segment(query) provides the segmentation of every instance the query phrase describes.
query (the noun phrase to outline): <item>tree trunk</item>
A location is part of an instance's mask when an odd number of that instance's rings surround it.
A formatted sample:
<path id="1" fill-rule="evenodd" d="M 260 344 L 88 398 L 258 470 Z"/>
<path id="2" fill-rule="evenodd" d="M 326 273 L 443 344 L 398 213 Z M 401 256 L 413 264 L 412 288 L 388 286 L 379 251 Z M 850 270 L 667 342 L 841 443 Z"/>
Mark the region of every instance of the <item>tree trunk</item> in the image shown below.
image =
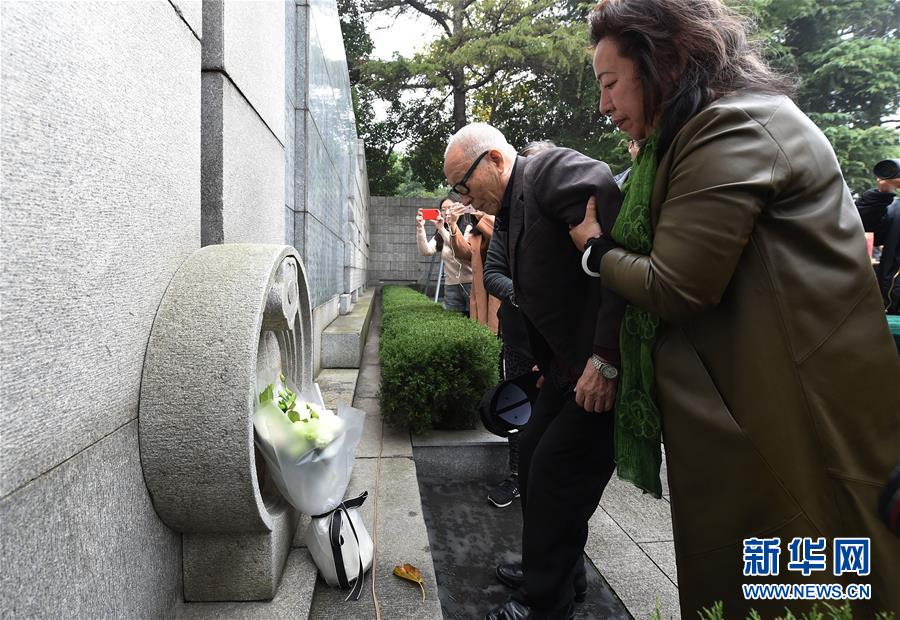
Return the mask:
<path id="1" fill-rule="evenodd" d="M 467 124 L 466 113 L 466 94 L 461 74 L 458 81 L 454 78 L 453 91 L 453 111 L 454 133 Z"/>
<path id="2" fill-rule="evenodd" d="M 466 113 L 466 101 L 465 78 L 463 68 L 452 70 L 453 110 L 454 133 L 467 124 Z M 462 5 L 462 0 L 455 0 L 453 3 L 453 11 L 452 15 L 453 29 L 454 36 L 458 36 L 463 28 L 464 11 Z"/>

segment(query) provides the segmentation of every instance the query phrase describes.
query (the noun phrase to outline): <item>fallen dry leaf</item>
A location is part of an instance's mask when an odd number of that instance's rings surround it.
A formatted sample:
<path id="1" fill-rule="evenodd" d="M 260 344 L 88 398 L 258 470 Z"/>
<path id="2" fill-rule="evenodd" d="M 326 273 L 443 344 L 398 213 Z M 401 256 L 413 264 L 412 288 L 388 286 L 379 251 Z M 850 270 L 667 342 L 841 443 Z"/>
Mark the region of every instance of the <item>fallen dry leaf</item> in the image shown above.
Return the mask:
<path id="1" fill-rule="evenodd" d="M 395 566 L 393 570 L 393 574 L 401 578 L 415 582 L 419 585 L 422 591 L 422 600 L 425 601 L 425 596 L 424 579 L 419 569 L 410 564 L 406 563 L 406 564 Z"/>

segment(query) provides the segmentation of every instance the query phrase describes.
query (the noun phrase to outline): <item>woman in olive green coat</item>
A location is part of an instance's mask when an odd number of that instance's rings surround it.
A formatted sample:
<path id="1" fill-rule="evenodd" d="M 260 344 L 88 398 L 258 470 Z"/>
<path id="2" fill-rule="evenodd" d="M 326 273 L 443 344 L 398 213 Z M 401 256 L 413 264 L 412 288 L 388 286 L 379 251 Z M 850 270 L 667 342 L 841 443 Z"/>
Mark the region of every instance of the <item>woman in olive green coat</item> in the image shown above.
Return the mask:
<path id="1" fill-rule="evenodd" d="M 830 144 L 813 123 L 784 94 L 784 82 L 771 74 L 747 42 L 742 22 L 717 0 L 605 0 L 591 16 L 595 72 L 601 88 L 600 110 L 634 139 L 648 140 L 643 169 L 639 158 L 619 217 L 646 218 L 648 252 L 635 251 L 627 237 L 600 230 L 590 204 L 585 222 L 572 231 L 577 247 L 588 247 L 584 267 L 660 324 L 655 329 L 655 391 L 649 390 L 661 413 L 672 505 L 682 617 L 696 617 L 696 610 L 724 600 L 726 618 L 741 618 L 753 607 L 765 616 L 810 605 L 798 601 L 746 601 L 741 583 L 871 583 L 873 600 L 851 603 L 859 619 L 879 610 L 900 611 L 900 543 L 876 517 L 877 495 L 900 454 L 900 364 L 885 321 L 879 292 L 865 248 L 863 229 Z M 871 574 L 833 575 L 835 537 L 870 537 Z M 779 538 L 778 574 L 764 577 L 743 575 L 745 538 Z M 795 537 L 826 538 L 826 569 L 806 577 L 789 569 L 789 542 Z M 637 197 L 643 181 L 649 201 L 629 206 L 629 191 Z"/>

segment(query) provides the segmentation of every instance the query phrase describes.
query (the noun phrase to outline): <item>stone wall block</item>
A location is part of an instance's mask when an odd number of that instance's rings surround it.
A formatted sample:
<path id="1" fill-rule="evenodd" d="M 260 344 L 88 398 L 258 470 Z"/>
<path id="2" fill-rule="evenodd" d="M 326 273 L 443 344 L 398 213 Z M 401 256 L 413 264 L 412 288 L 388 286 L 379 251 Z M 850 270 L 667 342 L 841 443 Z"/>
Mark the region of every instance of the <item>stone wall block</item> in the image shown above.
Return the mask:
<path id="1" fill-rule="evenodd" d="M 272 134 L 225 75 L 217 72 L 203 72 L 202 77 L 202 104 L 204 112 L 202 123 L 202 241 L 205 246 L 214 243 L 249 242 L 282 244 L 285 238 L 283 210 L 285 187 L 284 181 L 285 167 L 284 147 Z"/>
<path id="2" fill-rule="evenodd" d="M 285 137 L 284 160 L 285 171 L 284 172 L 284 197 L 285 205 L 291 209 L 295 209 L 295 198 L 296 192 L 295 188 L 296 160 L 296 115 L 293 105 L 290 101 L 285 101 Z M 292 239 L 293 233 L 290 229 L 285 231 Z M 291 241 L 287 244 L 293 245 Z"/>
<path id="3" fill-rule="evenodd" d="M 311 297 L 313 306 L 317 306 L 330 298 L 343 292 L 343 241 L 339 236 L 330 230 L 316 218 L 309 213 L 305 219 L 306 229 L 305 254 L 307 262 L 316 265 L 317 269 L 310 273 L 310 283 Z"/>
<path id="4" fill-rule="evenodd" d="M 293 245 L 302 256 L 306 256 L 306 222 L 310 216 L 304 211 L 294 211 L 294 228 Z"/>
<path id="5" fill-rule="evenodd" d="M 202 0 L 169 0 L 178 15 L 184 20 L 186 24 L 198 39 L 202 39 L 203 34 L 202 29 Z"/>
<path id="6" fill-rule="evenodd" d="M 298 4 L 295 9 L 294 30 L 295 37 L 294 44 L 294 78 L 293 100 L 296 109 L 307 109 L 308 105 L 307 99 L 308 91 L 307 77 L 308 73 L 308 6 Z"/>
<path id="7" fill-rule="evenodd" d="M 425 279 L 432 257 L 421 257 L 415 243 L 415 213 L 418 208 L 434 208 L 436 200 L 429 198 L 407 198 L 371 196 L 370 202 L 369 241 L 370 245 L 368 251 L 372 261 L 368 268 L 367 278 L 369 282 L 387 281 L 400 282 L 413 282 Z M 433 232 L 433 226 L 426 224 L 426 234 L 430 236 Z M 432 281 L 436 277 L 437 265 L 436 260 L 432 275 Z"/>
<path id="8" fill-rule="evenodd" d="M 284 145 L 285 39 L 285 0 L 259 0 L 252 2 L 241 2 L 217 0 L 203 0 L 203 44 L 202 67 L 204 71 L 223 72 L 229 77 L 280 143 Z"/>
<path id="9" fill-rule="evenodd" d="M 2 192 L 0 239 L 3 336 L 0 343 L 0 495 L 4 497 L 136 418 L 143 355 L 157 306 L 174 272 L 200 244 L 200 43 L 168 2 L 124 3 L 2 3 L 0 117 L 0 169 Z M 64 403 L 48 423 L 47 403 Z"/>
<path id="10" fill-rule="evenodd" d="M 342 198 L 343 188 L 341 177 L 336 170 L 318 119 L 307 113 L 306 137 L 307 163 L 307 176 L 306 180 L 307 200 L 304 209 L 311 213 L 335 235 L 341 235 Z"/>
<path id="11" fill-rule="evenodd" d="M 286 103 L 293 109 L 296 99 L 295 91 L 296 85 L 297 35 L 296 14 L 297 10 L 294 0 L 283 0 L 283 4 L 285 13 L 284 25 L 285 31 L 285 45 L 284 49 L 285 61 L 284 76 L 285 80 L 285 91 Z"/>
<path id="12" fill-rule="evenodd" d="M 14 618 L 174 618 L 181 564 L 179 535 L 167 528 L 155 513 L 144 482 L 138 451 L 138 424 L 136 419 L 0 501 L 0 556 L 4 559 L 0 578 L 0 616 Z"/>
<path id="13" fill-rule="evenodd" d="M 296 511 L 284 509 L 274 511 L 285 517 L 276 520 L 272 531 L 264 533 L 250 533 L 241 537 L 219 534 L 183 534 L 184 594 L 185 601 L 197 601 L 270 600 L 275 596 L 300 516 Z M 248 558 L 261 558 L 261 561 L 248 561 Z"/>
<path id="14" fill-rule="evenodd" d="M 307 184 L 308 140 L 307 136 L 308 130 L 308 111 L 298 109 L 294 113 L 294 158 L 292 178 L 294 195 L 293 202 L 293 208 L 298 211 L 307 211 Z"/>
<path id="15" fill-rule="evenodd" d="M 286 205 L 284 210 L 285 214 L 285 237 L 284 244 L 296 247 L 295 242 L 294 233 L 296 226 L 297 213 L 287 206 Z"/>

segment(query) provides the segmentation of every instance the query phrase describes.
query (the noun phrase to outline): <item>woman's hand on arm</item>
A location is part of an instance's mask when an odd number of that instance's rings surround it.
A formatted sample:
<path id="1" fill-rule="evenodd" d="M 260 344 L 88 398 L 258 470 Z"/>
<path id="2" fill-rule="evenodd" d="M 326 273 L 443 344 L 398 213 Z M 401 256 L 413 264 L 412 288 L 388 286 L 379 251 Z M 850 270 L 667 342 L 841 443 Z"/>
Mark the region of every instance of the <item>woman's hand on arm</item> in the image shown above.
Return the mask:
<path id="1" fill-rule="evenodd" d="M 578 251 L 584 251 L 586 243 L 591 239 L 599 237 L 603 235 L 603 231 L 597 219 L 596 208 L 596 200 L 594 196 L 591 196 L 586 204 L 584 219 L 578 225 L 570 226 L 569 234 Z"/>

